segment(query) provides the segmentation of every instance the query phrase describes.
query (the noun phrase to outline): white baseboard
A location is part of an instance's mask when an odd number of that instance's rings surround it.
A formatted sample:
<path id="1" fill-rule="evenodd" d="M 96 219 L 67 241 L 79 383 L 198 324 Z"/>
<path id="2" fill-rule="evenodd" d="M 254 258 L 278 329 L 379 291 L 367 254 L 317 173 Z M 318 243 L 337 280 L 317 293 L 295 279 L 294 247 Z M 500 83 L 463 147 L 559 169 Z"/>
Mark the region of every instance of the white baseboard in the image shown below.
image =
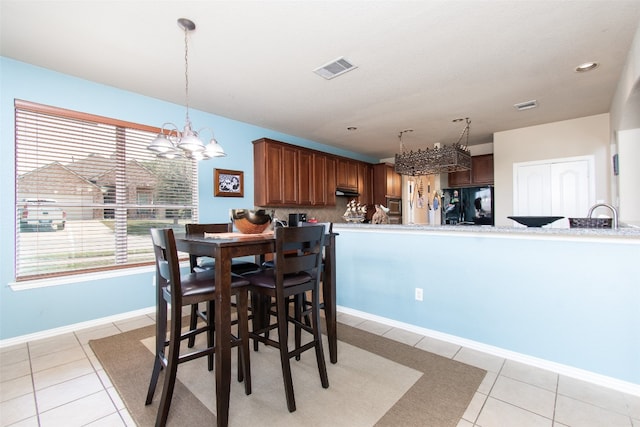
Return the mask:
<path id="1" fill-rule="evenodd" d="M 592 383 L 596 385 L 612 389 L 640 397 L 640 384 L 635 384 L 592 372 L 519 353 L 459 337 L 378 316 L 345 307 L 338 306 L 336 311 L 346 314 L 373 321 L 393 327 L 429 337 L 503 358 L 550 371 L 558 374 Z"/>
<path id="2" fill-rule="evenodd" d="M 67 333 L 124 320 L 152 313 L 155 313 L 155 306 L 150 307 L 120 314 L 78 323 L 61 327 L 37 332 L 32 334 L 22 335 L 17 337 L 1 340 L 0 341 L 0 348 L 21 344 L 32 341 L 56 336 Z"/>

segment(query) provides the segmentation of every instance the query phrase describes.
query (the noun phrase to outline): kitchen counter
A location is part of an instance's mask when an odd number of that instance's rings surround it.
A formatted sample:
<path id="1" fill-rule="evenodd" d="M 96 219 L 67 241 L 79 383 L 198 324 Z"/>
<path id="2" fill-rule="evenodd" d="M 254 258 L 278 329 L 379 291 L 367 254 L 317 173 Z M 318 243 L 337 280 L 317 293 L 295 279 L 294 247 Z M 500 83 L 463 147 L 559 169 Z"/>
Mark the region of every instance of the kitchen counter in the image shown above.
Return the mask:
<path id="1" fill-rule="evenodd" d="M 604 229 L 580 229 L 468 226 L 386 225 L 335 223 L 334 229 L 337 233 L 337 302 L 339 310 L 394 325 L 402 325 L 405 329 L 487 352 L 626 391 L 640 394 L 640 350 L 638 309 L 640 302 L 640 230 L 636 228 Z M 416 288 L 422 290 L 423 300 L 416 300 Z"/>
<path id="2" fill-rule="evenodd" d="M 562 237 L 566 238 L 577 237 L 612 238 L 633 239 L 640 239 L 640 228 L 636 227 L 621 227 L 617 229 L 597 228 L 560 228 L 538 227 L 513 227 L 497 226 L 475 225 L 448 225 L 434 226 L 419 224 L 364 224 L 342 223 L 334 223 L 334 229 L 338 230 L 343 229 L 350 229 L 363 231 L 368 230 L 382 232 L 388 231 L 411 232 L 458 233 L 509 235 L 516 236 L 524 238 L 528 235 L 532 237 Z"/>

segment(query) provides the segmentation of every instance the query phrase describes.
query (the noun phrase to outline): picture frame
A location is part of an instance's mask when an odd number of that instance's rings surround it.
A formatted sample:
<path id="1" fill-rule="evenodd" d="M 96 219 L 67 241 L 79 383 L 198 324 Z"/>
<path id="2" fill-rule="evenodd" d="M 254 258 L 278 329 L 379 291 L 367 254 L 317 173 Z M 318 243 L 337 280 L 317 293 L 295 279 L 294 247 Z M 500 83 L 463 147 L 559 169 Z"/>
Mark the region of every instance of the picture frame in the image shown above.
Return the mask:
<path id="1" fill-rule="evenodd" d="M 244 175 L 243 171 L 220 169 L 214 169 L 214 197 L 244 197 Z"/>

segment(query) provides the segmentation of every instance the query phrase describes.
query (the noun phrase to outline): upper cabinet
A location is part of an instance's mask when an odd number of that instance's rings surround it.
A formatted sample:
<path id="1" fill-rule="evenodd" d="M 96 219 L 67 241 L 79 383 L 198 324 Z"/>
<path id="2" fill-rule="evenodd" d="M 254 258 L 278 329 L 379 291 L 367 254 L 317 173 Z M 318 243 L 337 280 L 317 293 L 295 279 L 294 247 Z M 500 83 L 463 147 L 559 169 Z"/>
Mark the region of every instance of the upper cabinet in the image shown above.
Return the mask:
<path id="1" fill-rule="evenodd" d="M 358 202 L 363 205 L 374 205 L 373 194 L 373 168 L 371 164 L 366 163 L 362 162 L 358 162 L 357 168 L 358 172 L 357 176 L 358 178 L 358 186 L 357 190 L 359 194 Z"/>
<path id="2" fill-rule="evenodd" d="M 358 164 L 362 162 L 357 161 L 344 158 L 337 158 L 337 175 L 336 173 L 337 182 L 336 183 L 338 188 L 351 190 L 356 191 L 358 188 Z"/>
<path id="3" fill-rule="evenodd" d="M 336 174 L 336 156 L 284 143 L 266 138 L 262 138 L 253 142 L 254 146 L 254 205 L 264 207 L 325 206 L 335 206 Z"/>
<path id="4" fill-rule="evenodd" d="M 382 163 L 380 164 L 373 165 L 373 203 L 378 204 L 382 204 L 386 206 L 387 202 L 386 198 L 402 198 L 402 176 L 395 172 L 394 165 Z"/>
<path id="5" fill-rule="evenodd" d="M 482 184 L 493 184 L 494 180 L 493 158 L 493 154 L 485 154 L 487 155 L 472 156 L 472 169 L 468 171 L 453 172 L 448 174 L 448 187 L 457 187 L 472 186 Z"/>

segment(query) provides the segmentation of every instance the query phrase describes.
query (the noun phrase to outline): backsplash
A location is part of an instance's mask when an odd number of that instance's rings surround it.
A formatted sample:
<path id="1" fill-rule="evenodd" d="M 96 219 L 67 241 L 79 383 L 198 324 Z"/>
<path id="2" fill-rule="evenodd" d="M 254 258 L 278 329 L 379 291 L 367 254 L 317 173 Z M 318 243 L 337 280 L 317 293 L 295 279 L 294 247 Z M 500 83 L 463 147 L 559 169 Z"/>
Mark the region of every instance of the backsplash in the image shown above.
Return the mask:
<path id="1" fill-rule="evenodd" d="M 275 211 L 274 217 L 283 221 L 287 221 L 290 213 L 307 213 L 307 219 L 315 218 L 319 222 L 347 223 L 342 217 L 347 207 L 347 204 L 351 199 L 347 197 L 336 197 L 336 206 L 332 207 L 325 207 L 321 208 L 317 207 L 276 208 L 263 208 L 269 213 Z"/>

